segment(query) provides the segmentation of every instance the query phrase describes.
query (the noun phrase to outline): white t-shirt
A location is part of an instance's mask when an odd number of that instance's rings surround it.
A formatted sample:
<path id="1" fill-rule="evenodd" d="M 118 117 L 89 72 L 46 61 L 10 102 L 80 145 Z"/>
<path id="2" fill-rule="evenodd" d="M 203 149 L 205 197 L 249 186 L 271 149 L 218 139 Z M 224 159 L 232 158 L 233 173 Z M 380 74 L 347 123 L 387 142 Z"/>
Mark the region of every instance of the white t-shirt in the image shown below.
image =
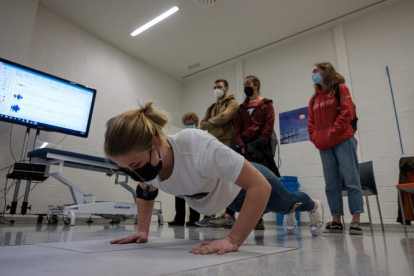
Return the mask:
<path id="1" fill-rule="evenodd" d="M 209 133 L 199 130 L 189 129 L 185 129 L 174 135 L 167 136 L 167 139 L 171 145 L 174 155 L 174 166 L 172 174 L 167 180 L 161 182 L 158 176 L 153 180 L 148 183 L 167 193 L 184 198 L 190 207 L 205 215 L 212 215 L 217 213 L 229 206 L 239 193 L 241 188 L 235 184 L 241 172 L 244 162 L 244 157 L 240 155 L 219 141 Z"/>

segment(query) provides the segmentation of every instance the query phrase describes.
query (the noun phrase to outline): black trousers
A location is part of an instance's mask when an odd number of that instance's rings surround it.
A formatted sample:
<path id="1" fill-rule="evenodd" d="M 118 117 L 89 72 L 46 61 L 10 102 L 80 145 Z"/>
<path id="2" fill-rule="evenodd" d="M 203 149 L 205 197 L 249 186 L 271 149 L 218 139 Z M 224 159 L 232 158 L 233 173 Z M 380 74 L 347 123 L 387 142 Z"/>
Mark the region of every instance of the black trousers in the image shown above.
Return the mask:
<path id="1" fill-rule="evenodd" d="M 176 214 L 174 220 L 179 223 L 184 223 L 185 221 L 186 207 L 186 203 L 184 199 L 179 197 L 175 197 L 175 208 Z M 189 220 L 192 222 L 196 222 L 200 220 L 200 214 L 196 211 L 194 209 L 190 208 L 190 216 Z"/>

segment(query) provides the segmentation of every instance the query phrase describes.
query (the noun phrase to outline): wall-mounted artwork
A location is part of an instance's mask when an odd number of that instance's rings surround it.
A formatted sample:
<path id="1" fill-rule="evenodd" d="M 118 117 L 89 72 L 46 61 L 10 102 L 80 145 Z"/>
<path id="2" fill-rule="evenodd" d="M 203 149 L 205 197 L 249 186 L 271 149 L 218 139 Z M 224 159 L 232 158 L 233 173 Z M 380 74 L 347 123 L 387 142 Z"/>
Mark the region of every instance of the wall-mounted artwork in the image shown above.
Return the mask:
<path id="1" fill-rule="evenodd" d="M 280 138 L 281 144 L 288 144 L 305 141 L 309 141 L 308 128 L 308 107 L 304 107 L 302 108 L 293 110 L 285 112 L 279 114 L 280 132 Z"/>

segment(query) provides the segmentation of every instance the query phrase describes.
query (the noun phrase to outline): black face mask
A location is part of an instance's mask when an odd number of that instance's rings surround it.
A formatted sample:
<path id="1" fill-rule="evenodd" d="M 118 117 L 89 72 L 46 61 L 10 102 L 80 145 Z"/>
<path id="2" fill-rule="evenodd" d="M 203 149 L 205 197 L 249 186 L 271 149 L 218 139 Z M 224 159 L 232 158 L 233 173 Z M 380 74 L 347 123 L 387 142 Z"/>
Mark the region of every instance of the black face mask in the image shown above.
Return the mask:
<path id="1" fill-rule="evenodd" d="M 247 97 L 251 97 L 254 93 L 254 89 L 251 87 L 244 87 L 244 92 Z"/>
<path id="2" fill-rule="evenodd" d="M 132 172 L 130 174 L 131 178 L 136 181 L 139 182 L 147 182 L 152 180 L 155 179 L 162 168 L 162 161 L 160 153 L 158 151 L 160 158 L 158 165 L 154 167 L 151 163 L 152 155 L 152 149 L 150 152 L 150 161 L 143 166 L 143 167 L 136 169 Z"/>

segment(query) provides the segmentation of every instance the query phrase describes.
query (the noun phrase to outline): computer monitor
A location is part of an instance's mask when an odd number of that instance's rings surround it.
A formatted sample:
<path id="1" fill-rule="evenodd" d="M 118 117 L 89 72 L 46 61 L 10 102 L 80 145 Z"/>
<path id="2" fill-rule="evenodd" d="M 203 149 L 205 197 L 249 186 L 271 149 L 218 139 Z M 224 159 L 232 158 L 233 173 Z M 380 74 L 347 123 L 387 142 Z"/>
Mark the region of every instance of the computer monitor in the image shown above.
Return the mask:
<path id="1" fill-rule="evenodd" d="M 88 136 L 96 94 L 96 90 L 80 84 L 57 77 L 22 65 L 0 58 L 0 121 L 27 126 L 28 127 L 46 131 L 52 131 L 86 138 Z"/>

